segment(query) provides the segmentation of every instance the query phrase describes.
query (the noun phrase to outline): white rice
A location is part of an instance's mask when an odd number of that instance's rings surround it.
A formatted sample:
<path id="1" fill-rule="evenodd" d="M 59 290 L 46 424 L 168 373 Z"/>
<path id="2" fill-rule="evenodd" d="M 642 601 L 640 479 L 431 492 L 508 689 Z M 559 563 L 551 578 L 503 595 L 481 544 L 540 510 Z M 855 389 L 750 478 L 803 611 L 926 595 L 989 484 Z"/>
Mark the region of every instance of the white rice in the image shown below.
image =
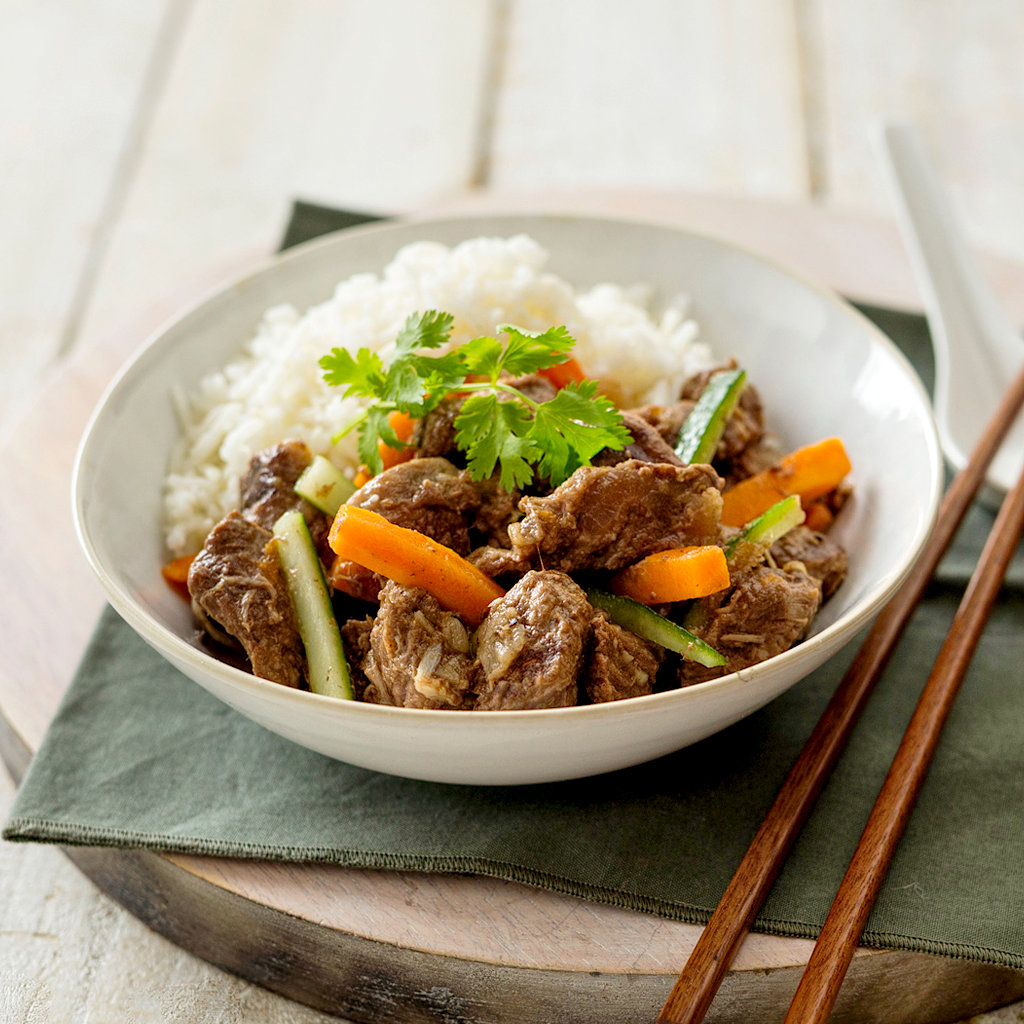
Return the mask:
<path id="1" fill-rule="evenodd" d="M 532 239 L 524 235 L 505 239 L 480 237 L 451 248 L 427 241 L 405 246 L 381 275 L 359 274 L 339 284 L 331 298 L 303 313 L 286 304 L 268 310 L 257 332 L 235 360 L 203 380 L 195 395 L 177 397 L 183 433 L 172 454 L 165 490 L 165 541 L 173 557 L 197 551 L 211 527 L 237 504 L 239 479 L 254 452 L 288 438 L 298 438 L 345 470 L 356 470 L 355 432 L 333 445 L 330 439 L 358 413 L 359 404 L 323 382 L 318 359 L 334 347 L 369 348 L 385 356 L 408 315 L 434 308 L 454 315 L 453 342 L 460 343 L 480 335 L 495 335 L 498 323 L 508 322 L 533 331 L 564 324 L 577 342 L 575 354 L 587 374 L 601 381 L 603 391 L 623 406 L 672 401 L 686 376 L 711 364 L 711 356 L 681 298 L 655 318 L 647 308 L 648 296 L 640 289 L 605 283 L 581 293 L 545 268 L 549 254 Z"/>

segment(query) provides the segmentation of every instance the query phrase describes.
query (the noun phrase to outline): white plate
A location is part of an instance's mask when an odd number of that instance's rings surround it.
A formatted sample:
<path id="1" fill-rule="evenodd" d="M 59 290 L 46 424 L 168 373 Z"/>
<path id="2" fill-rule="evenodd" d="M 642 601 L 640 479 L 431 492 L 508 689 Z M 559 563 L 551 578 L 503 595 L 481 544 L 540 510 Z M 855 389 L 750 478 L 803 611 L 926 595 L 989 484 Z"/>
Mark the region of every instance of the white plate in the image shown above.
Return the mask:
<path id="1" fill-rule="evenodd" d="M 203 302 L 150 340 L 110 386 L 85 432 L 76 465 L 73 489 L 76 526 L 87 556 L 114 607 L 143 638 L 187 676 L 246 716 L 297 743 L 353 764 L 413 778 L 468 784 L 521 784 L 581 777 L 641 763 L 705 738 L 763 706 L 836 653 L 872 616 L 903 579 L 931 529 L 941 493 L 941 461 L 927 396 L 906 360 L 888 339 L 841 299 L 748 252 L 711 238 L 650 224 L 574 216 L 514 215 L 392 223 L 353 229 L 296 248 Z M 551 252 L 550 269 L 578 287 L 604 282 L 653 284 L 655 301 L 689 293 L 703 337 L 722 356 L 736 355 L 762 394 L 771 427 L 792 447 L 835 434 L 843 438 L 852 459 L 855 494 L 835 523 L 834 536 L 850 551 L 850 576 L 815 621 L 812 635 L 794 649 L 751 669 L 686 689 L 607 704 L 535 711 L 449 712 L 404 709 L 332 700 L 264 681 L 220 662 L 194 645 L 190 612 L 162 581 L 161 487 L 170 449 L 178 433 L 169 392 L 174 386 L 190 392 L 204 375 L 226 362 L 249 339 L 267 307 L 287 301 L 301 309 L 328 298 L 337 282 L 359 271 L 381 271 L 401 246 L 424 238 L 450 244 L 481 235 L 510 236 L 525 231 Z"/>

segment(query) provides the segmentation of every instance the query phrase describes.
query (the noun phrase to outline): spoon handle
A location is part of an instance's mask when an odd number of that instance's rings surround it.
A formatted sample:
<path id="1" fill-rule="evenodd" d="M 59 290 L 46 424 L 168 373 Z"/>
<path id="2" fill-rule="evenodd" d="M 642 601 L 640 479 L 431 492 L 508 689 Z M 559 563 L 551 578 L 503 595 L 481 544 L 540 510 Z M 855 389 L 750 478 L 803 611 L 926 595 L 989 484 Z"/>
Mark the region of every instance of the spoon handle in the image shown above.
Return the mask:
<path id="1" fill-rule="evenodd" d="M 945 325 L 946 333 L 962 332 L 967 336 L 1013 334 L 1013 329 L 979 272 L 976 262 L 970 253 L 947 196 L 927 156 L 919 131 L 909 122 L 889 122 L 883 126 L 883 141 L 894 182 L 894 194 L 929 315 Z"/>
<path id="2" fill-rule="evenodd" d="M 925 306 L 934 345 L 935 371 L 934 410 L 943 449 L 953 466 L 962 467 L 990 409 L 1024 359 L 1024 345 L 981 276 L 943 188 L 931 166 L 917 129 L 910 123 L 890 122 L 882 126 L 881 142 L 899 219 Z M 1000 471 L 1002 491 L 1008 488 L 1007 473 Z"/>

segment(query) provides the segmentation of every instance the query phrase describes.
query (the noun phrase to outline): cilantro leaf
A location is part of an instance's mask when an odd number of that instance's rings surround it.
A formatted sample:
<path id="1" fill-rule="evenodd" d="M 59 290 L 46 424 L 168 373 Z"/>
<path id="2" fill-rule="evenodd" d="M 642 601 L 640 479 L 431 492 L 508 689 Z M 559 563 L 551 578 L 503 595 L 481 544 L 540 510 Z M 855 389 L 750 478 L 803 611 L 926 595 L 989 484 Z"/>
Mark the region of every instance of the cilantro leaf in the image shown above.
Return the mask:
<path id="1" fill-rule="evenodd" d="M 532 373 L 565 361 L 575 345 L 565 326 L 555 326 L 543 332 L 532 332 L 507 324 L 501 324 L 498 329 L 507 334 L 509 339 L 503 354 L 501 369 L 514 376 Z"/>
<path id="2" fill-rule="evenodd" d="M 425 410 L 432 408 L 450 392 L 458 389 L 465 379 L 466 373 L 458 351 L 434 357 L 415 355 L 409 357 L 408 364 L 421 378 L 426 399 L 424 405 Z"/>
<path id="3" fill-rule="evenodd" d="M 564 361 L 574 346 L 574 342 L 564 326 L 553 327 L 543 332 L 532 332 L 507 324 L 500 324 L 498 330 L 508 335 L 508 341 L 504 344 L 492 337 L 476 338 L 462 346 L 460 353 L 468 373 L 487 377 L 494 384 L 504 372 L 514 377 L 536 372 Z"/>
<path id="4" fill-rule="evenodd" d="M 420 315 L 411 314 L 396 337 L 394 362 L 421 349 L 438 349 L 448 341 L 454 319 L 451 314 L 434 310 L 429 310 Z"/>
<path id="5" fill-rule="evenodd" d="M 385 384 L 378 393 L 381 400 L 393 403 L 395 408 L 420 416 L 437 401 L 429 402 L 427 396 L 440 391 L 438 400 L 463 381 L 465 373 L 458 353 L 454 352 L 436 356 L 422 355 L 421 349 L 433 350 L 443 346 L 449 340 L 453 319 L 451 314 L 430 310 L 420 315 L 412 314 L 406 320 L 396 339 L 395 349 L 390 361 Z"/>
<path id="6" fill-rule="evenodd" d="M 620 413 L 608 399 L 598 395 L 596 381 L 568 385 L 547 402 L 537 402 L 509 386 L 506 379 L 536 372 L 566 361 L 575 344 L 564 325 L 536 333 L 503 323 L 498 330 L 508 336 L 504 343 L 492 337 L 477 337 L 453 350 L 430 354 L 449 342 L 454 317 L 434 310 L 409 316 L 399 332 L 387 367 L 379 355 L 362 348 L 355 355 L 337 348 L 320 360 L 326 382 L 346 388 L 344 395 L 369 399 L 368 405 L 347 429 L 359 426 L 358 456 L 374 475 L 384 467 L 378 446 L 405 447 L 389 423 L 390 414 L 397 411 L 421 419 L 454 393 L 464 396 L 455 419 L 455 443 L 466 455 L 468 469 L 475 480 L 490 477 L 498 467 L 502 486 L 509 490 L 527 485 L 538 472 L 556 486 L 605 447 L 624 448 L 631 440 Z"/>
<path id="7" fill-rule="evenodd" d="M 531 428 L 531 421 L 528 410 L 515 401 L 503 401 L 493 392 L 472 395 L 463 402 L 460 412 L 454 422 L 456 429 L 456 443 L 467 452 L 467 467 L 475 480 L 486 479 L 493 474 L 496 463 L 500 462 L 500 484 L 507 490 L 525 486 L 533 478 L 534 472 L 531 464 L 539 453 L 535 444 L 526 436 Z"/>
<path id="8" fill-rule="evenodd" d="M 415 367 L 403 361 L 394 361 L 389 367 L 382 386 L 379 390 L 381 399 L 399 408 L 411 408 L 421 404 L 426 392 L 422 378 Z"/>
<path id="9" fill-rule="evenodd" d="M 385 379 L 383 364 L 380 356 L 366 348 L 359 349 L 354 358 L 349 350 L 334 348 L 332 352 L 320 358 L 319 365 L 324 371 L 323 377 L 328 384 L 336 386 L 347 385 L 345 396 L 376 397 L 384 385 Z"/>
<path id="10" fill-rule="evenodd" d="M 383 462 L 379 449 L 378 439 L 390 434 L 393 439 L 398 441 L 388 422 L 389 410 L 383 406 L 371 406 L 367 412 L 366 418 L 360 426 L 358 445 L 358 452 L 361 462 L 370 472 L 372 476 L 383 471 Z"/>
<path id="11" fill-rule="evenodd" d="M 503 345 L 493 337 L 483 336 L 474 339 L 461 346 L 459 353 L 467 375 L 482 376 L 492 381 L 496 381 L 500 375 L 502 366 Z"/>
<path id="12" fill-rule="evenodd" d="M 620 450 L 630 443 L 631 436 L 622 421 L 621 413 L 606 397 L 596 395 L 597 385 L 596 381 L 585 381 L 578 384 L 570 384 L 560 390 L 555 398 L 538 406 L 528 435 L 544 453 L 538 465 L 538 473 L 549 478 L 555 487 L 582 465 L 588 464 L 595 454 L 607 447 Z"/>

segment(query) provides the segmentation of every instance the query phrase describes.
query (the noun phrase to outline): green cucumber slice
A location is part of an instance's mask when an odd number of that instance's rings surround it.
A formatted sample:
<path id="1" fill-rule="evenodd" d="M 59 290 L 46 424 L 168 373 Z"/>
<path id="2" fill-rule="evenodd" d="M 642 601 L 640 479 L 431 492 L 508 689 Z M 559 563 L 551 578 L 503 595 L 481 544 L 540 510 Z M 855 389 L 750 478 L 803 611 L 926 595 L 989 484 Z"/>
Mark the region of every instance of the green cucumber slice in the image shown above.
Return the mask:
<path id="1" fill-rule="evenodd" d="M 745 526 L 742 531 L 731 539 L 724 548 L 727 559 L 733 554 L 740 543 L 744 542 L 768 548 L 792 529 L 804 522 L 806 517 L 798 495 L 790 495 L 772 506 Z"/>
<path id="2" fill-rule="evenodd" d="M 295 609 L 299 632 L 305 648 L 308 663 L 310 688 L 314 693 L 344 699 L 353 699 L 352 682 L 323 570 L 304 518 L 299 510 L 290 510 L 280 516 L 273 528 L 274 542 L 284 574 L 288 592 Z"/>
<path id="3" fill-rule="evenodd" d="M 735 408 L 746 382 L 746 372 L 740 369 L 717 373 L 709 381 L 683 425 L 675 449 L 677 456 L 686 464 L 707 464 L 711 462 L 729 417 Z"/>
<path id="4" fill-rule="evenodd" d="M 644 605 L 630 598 L 612 595 L 606 592 L 589 588 L 586 592 L 590 604 L 606 613 L 611 621 L 645 639 L 658 644 L 706 667 L 719 667 L 726 664 L 726 658 L 695 635 Z"/>
<path id="5" fill-rule="evenodd" d="M 327 459 L 318 454 L 299 477 L 294 487 L 294 491 L 323 513 L 333 517 L 339 508 L 356 490 L 354 483 Z"/>
<path id="6" fill-rule="evenodd" d="M 749 542 L 769 546 L 805 520 L 806 516 L 802 508 L 801 501 L 798 495 L 791 495 L 771 507 L 744 527 L 743 536 Z"/>

